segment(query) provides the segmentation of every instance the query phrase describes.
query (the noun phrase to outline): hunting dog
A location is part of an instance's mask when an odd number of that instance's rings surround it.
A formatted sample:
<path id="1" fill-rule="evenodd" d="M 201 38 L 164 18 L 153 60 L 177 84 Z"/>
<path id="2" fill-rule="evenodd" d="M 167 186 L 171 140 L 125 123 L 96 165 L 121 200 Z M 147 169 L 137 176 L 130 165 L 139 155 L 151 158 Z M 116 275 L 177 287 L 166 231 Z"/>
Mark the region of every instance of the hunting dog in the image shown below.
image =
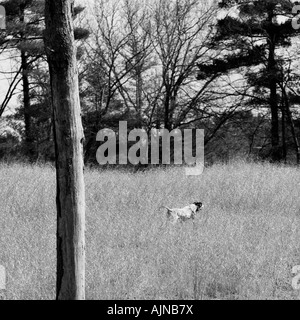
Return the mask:
<path id="1" fill-rule="evenodd" d="M 161 206 L 167 209 L 167 218 L 173 217 L 173 222 L 174 224 L 178 222 L 177 221 L 183 222 L 189 219 L 193 219 L 195 218 L 195 214 L 202 209 L 203 205 L 202 202 L 195 202 L 191 204 L 182 208 L 170 208 L 166 206 Z"/>

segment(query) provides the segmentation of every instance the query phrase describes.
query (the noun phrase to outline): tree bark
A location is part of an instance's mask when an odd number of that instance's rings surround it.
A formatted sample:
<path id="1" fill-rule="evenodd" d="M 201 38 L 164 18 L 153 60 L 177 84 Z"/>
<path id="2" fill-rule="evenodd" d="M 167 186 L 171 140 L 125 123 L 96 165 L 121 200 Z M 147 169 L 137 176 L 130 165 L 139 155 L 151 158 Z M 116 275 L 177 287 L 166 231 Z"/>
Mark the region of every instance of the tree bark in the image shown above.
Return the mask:
<path id="1" fill-rule="evenodd" d="M 284 102 L 288 120 L 291 128 L 291 131 L 294 143 L 296 158 L 296 162 L 298 166 L 300 163 L 300 145 L 298 140 L 294 123 L 290 108 L 290 103 L 285 89 L 282 85 L 282 91 L 284 99 Z"/>
<path id="2" fill-rule="evenodd" d="M 139 65 L 136 70 L 136 104 L 138 113 L 139 127 L 140 128 L 144 127 L 143 126 L 142 117 L 142 106 L 143 102 L 142 97 L 142 92 L 143 84 L 141 67 Z"/>
<path id="3" fill-rule="evenodd" d="M 84 136 L 81 119 L 78 83 L 78 75 L 76 59 L 76 49 L 74 41 L 72 16 L 73 0 L 46 0 L 45 7 L 45 21 L 46 25 L 45 38 L 45 45 L 49 66 L 51 83 L 53 111 L 54 134 L 56 157 L 56 167 L 57 189 L 56 201 L 57 209 L 57 275 L 56 298 L 60 300 L 80 300 L 85 299 L 85 211 L 83 147 Z"/>
<path id="4" fill-rule="evenodd" d="M 277 90 L 276 85 L 277 87 L 276 71 L 275 48 L 275 34 L 270 30 L 268 34 L 269 49 L 268 64 L 269 80 L 270 98 L 271 120 L 271 143 L 272 147 L 271 156 L 273 162 L 277 162 L 281 160 L 280 148 L 279 143 L 279 119 L 278 115 L 277 94 Z M 268 13 L 268 22 L 272 25 L 272 20 L 274 16 L 274 12 L 272 8 Z"/>
<path id="5" fill-rule="evenodd" d="M 34 153 L 33 146 L 33 138 L 31 125 L 30 104 L 29 86 L 28 71 L 28 66 L 26 52 L 23 50 L 21 50 L 21 60 L 22 74 L 23 92 L 24 114 L 25 131 L 26 153 L 29 157 L 30 158 L 32 158 Z"/>
<path id="6" fill-rule="evenodd" d="M 32 128 L 31 124 L 30 105 L 30 97 L 29 93 L 30 87 L 29 88 L 28 66 L 27 55 L 25 50 L 21 48 L 21 67 L 22 73 L 23 95 L 24 112 L 25 134 L 25 141 L 26 149 L 25 154 L 31 159 L 32 159 L 34 152 Z M 20 4 L 19 11 L 20 9 L 20 22 L 24 24 L 25 16 L 25 4 Z M 25 39 L 24 35 L 25 34 L 21 33 L 21 38 Z"/>
<path id="7" fill-rule="evenodd" d="M 287 153 L 286 136 L 286 126 L 285 105 L 283 101 L 282 104 L 282 110 L 281 108 L 282 120 L 281 124 L 282 126 L 282 157 L 284 161 L 285 165 L 287 162 Z"/>
<path id="8" fill-rule="evenodd" d="M 164 129 L 166 129 L 170 131 L 171 127 L 170 120 L 170 89 L 168 85 L 165 85 L 166 90 L 165 94 L 164 103 Z"/>
<path id="9" fill-rule="evenodd" d="M 279 139 L 279 125 L 278 110 L 277 106 L 276 87 L 276 83 L 277 82 L 272 79 L 270 81 L 270 98 L 271 118 L 271 140 L 272 150 L 271 154 L 273 163 L 274 162 L 278 162 L 281 158 L 280 154 Z"/>
<path id="10" fill-rule="evenodd" d="M 295 151 L 296 157 L 296 162 L 298 166 L 300 163 L 300 145 L 297 136 L 294 123 L 289 106 L 288 104 L 287 109 L 287 113 L 291 128 L 292 135 L 294 142 Z"/>

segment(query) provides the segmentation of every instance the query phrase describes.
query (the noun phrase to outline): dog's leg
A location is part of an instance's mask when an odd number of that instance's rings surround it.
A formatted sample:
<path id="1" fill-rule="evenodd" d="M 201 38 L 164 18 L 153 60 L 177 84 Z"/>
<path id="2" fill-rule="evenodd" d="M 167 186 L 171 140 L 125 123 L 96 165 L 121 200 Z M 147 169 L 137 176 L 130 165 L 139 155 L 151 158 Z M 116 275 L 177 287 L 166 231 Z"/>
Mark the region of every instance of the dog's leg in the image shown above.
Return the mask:
<path id="1" fill-rule="evenodd" d="M 180 220 L 177 214 L 173 216 L 173 222 L 172 222 L 174 225 L 177 224 L 178 220 Z"/>
<path id="2" fill-rule="evenodd" d="M 159 208 L 163 208 L 167 209 L 167 214 L 166 212 L 167 219 L 171 217 L 172 215 L 173 217 L 173 210 L 170 208 L 166 206 L 162 206 Z"/>
<path id="3" fill-rule="evenodd" d="M 173 217 L 173 214 L 171 209 L 167 209 L 167 215 L 166 213 L 167 217 L 168 218 Z"/>
<path id="4" fill-rule="evenodd" d="M 193 227 L 193 231 L 197 230 L 196 229 L 195 227 L 196 227 L 195 221 L 193 217 L 192 221 Z"/>

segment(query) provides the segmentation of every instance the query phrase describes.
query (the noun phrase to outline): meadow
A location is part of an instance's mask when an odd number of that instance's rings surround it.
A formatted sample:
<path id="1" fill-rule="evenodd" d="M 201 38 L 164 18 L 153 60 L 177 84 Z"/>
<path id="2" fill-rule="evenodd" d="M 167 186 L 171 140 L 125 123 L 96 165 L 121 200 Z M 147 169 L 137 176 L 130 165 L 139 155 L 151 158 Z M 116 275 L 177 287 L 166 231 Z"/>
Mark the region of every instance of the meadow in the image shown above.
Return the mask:
<path id="1" fill-rule="evenodd" d="M 176 168 L 159 169 L 133 173 L 123 171 L 87 169 L 85 173 L 86 197 L 86 299 L 299 299 L 300 292 L 292 288 L 292 267 L 300 264 L 300 172 L 297 168 L 237 161 L 227 164 L 217 164 L 206 168 L 201 176 L 185 176 L 184 169 Z M 55 185 L 55 171 L 53 167 L 45 165 L 0 164 L 0 265 L 5 266 L 7 274 L 6 290 L 2 294 L 5 299 L 55 299 L 56 231 Z M 166 218 L 166 210 L 160 208 L 161 204 L 173 207 L 182 207 L 194 201 L 202 201 L 205 206 L 193 223 L 189 221 L 182 224 L 172 225 Z"/>

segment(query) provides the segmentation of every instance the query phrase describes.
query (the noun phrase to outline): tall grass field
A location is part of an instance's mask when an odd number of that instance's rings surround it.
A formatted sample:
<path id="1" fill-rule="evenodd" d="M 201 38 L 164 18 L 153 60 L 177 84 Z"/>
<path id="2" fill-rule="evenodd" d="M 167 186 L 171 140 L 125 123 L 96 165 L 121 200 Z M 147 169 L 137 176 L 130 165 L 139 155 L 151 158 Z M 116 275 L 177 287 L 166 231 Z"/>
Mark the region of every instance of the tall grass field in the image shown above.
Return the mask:
<path id="1" fill-rule="evenodd" d="M 300 172 L 298 168 L 240 162 L 234 162 L 226 165 L 215 165 L 205 169 L 200 176 L 186 176 L 184 169 L 176 168 L 149 170 L 139 173 L 132 173 L 113 170 L 89 169 L 85 170 L 86 198 L 86 299 L 295 299 L 299 299 L 300 291 L 292 287 L 292 268 L 300 263 Z M 6 269 L 6 290 L 1 290 L 3 299 L 55 299 L 56 269 L 56 236 L 55 169 L 50 166 L 33 166 L 18 164 L 0 164 L 0 264 Z M 201 201 L 205 205 L 194 220 L 173 225 L 166 217 L 166 211 L 159 206 L 182 207 L 195 201 Z"/>

